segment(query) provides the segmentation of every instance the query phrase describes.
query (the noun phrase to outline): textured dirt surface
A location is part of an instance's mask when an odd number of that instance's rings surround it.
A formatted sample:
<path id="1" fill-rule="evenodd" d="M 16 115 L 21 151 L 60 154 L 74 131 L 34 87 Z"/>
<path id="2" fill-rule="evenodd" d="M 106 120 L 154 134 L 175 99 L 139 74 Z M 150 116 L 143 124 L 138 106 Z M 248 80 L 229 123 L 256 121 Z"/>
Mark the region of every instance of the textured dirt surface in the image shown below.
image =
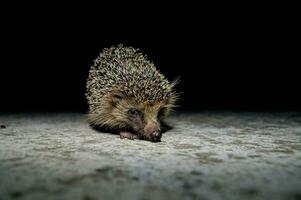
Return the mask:
<path id="1" fill-rule="evenodd" d="M 259 113 L 203 112 L 201 113 L 178 113 L 168 121 L 174 125 L 174 129 L 164 134 L 161 143 L 153 143 L 146 141 L 122 139 L 115 135 L 94 131 L 87 125 L 84 114 L 77 113 L 39 114 L 0 114 L 0 199 L 77 199 L 82 200 L 105 199 L 177 199 L 181 200 L 190 199 L 286 199 L 301 199 L 301 113 Z"/>

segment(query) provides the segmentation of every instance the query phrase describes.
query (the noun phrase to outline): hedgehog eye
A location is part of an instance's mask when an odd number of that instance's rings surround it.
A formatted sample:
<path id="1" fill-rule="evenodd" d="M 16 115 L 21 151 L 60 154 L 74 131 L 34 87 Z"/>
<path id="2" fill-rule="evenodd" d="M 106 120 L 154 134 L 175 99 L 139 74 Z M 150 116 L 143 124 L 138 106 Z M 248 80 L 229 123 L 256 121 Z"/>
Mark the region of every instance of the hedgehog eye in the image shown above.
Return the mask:
<path id="1" fill-rule="evenodd" d="M 129 109 L 128 112 L 132 117 L 136 117 L 140 115 L 140 114 L 139 110 L 135 109 Z"/>

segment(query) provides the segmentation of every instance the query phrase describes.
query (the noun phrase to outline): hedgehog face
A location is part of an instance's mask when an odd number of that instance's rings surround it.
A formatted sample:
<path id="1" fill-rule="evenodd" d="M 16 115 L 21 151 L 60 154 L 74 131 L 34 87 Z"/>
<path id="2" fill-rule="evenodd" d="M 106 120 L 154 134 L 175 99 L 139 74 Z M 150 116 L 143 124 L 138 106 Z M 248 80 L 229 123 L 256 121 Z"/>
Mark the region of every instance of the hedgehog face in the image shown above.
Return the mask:
<path id="1" fill-rule="evenodd" d="M 130 132 L 139 136 L 139 138 L 154 141 L 160 141 L 161 135 L 161 122 L 166 116 L 169 110 L 168 101 L 163 101 L 150 103 L 148 102 L 139 103 L 133 98 L 127 97 L 121 94 L 110 95 L 108 108 L 110 106 L 110 117 L 117 127 L 125 127 L 123 128 L 130 131 Z"/>

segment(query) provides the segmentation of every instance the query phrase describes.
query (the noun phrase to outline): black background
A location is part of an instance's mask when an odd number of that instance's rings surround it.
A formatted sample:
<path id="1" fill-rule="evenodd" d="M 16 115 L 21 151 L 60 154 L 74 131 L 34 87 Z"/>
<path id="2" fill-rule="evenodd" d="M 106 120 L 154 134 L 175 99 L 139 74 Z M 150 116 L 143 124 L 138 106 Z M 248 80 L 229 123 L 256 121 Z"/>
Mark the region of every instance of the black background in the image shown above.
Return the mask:
<path id="1" fill-rule="evenodd" d="M 19 112 L 24 111 L 87 111 L 85 96 L 85 85 L 89 69 L 93 61 L 104 47 L 109 47 L 120 43 L 138 48 L 147 55 L 170 80 L 180 77 L 180 82 L 177 87 L 178 91 L 182 93 L 180 103 L 182 109 L 201 110 L 213 109 L 242 110 L 301 110 L 299 75 L 297 69 L 300 65 L 300 53 L 298 25 L 295 20 L 294 12 L 290 12 L 280 7 L 274 9 L 270 5 L 263 8 L 261 4 L 248 8 L 244 6 L 237 8 L 212 5 L 210 9 L 201 5 L 188 7 L 179 6 L 176 8 L 144 5 L 140 8 L 129 9 L 121 7 L 118 11 L 114 5 L 98 5 L 87 8 L 80 5 L 76 7 L 56 5 L 33 5 L 26 8 L 19 5 L 18 9 L 13 6 L 9 7 L 8 12 L 2 13 L 1 37 L 0 106 L 0 112 L 7 111 Z"/>

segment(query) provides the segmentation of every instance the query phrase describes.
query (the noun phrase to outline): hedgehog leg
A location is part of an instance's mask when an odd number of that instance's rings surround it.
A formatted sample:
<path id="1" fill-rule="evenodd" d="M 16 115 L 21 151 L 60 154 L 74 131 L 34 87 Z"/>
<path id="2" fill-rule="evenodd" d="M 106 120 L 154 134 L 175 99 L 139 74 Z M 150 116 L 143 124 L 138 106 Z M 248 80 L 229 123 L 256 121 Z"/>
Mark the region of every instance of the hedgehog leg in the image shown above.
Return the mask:
<path id="1" fill-rule="evenodd" d="M 120 138 L 123 139 L 125 138 L 133 140 L 135 139 L 139 139 L 138 135 L 133 134 L 129 132 L 120 132 Z"/>
<path id="2" fill-rule="evenodd" d="M 161 121 L 160 123 L 161 129 L 161 133 L 164 133 L 174 128 L 166 123 L 167 122 Z"/>

